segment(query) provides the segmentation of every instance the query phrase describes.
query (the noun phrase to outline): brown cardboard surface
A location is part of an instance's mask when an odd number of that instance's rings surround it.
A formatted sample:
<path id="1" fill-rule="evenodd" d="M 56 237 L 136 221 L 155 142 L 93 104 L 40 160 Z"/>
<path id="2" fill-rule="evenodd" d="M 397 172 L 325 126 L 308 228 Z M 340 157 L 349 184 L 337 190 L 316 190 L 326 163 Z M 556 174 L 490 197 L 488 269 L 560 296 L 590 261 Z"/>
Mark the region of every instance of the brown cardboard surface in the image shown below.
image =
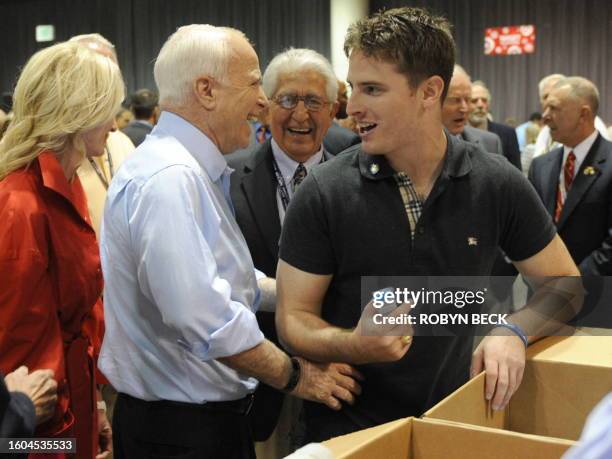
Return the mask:
<path id="1" fill-rule="evenodd" d="M 409 458 L 409 440 L 411 436 L 412 424 L 412 417 L 395 421 L 378 426 L 331 439 L 322 443 L 330 449 L 336 458 L 367 459 L 405 459 Z"/>
<path id="2" fill-rule="evenodd" d="M 425 417 L 429 417 L 486 427 L 505 429 L 509 427 L 508 411 L 493 411 L 490 407 L 490 403 L 486 402 L 484 395 L 485 381 L 485 375 L 482 373 L 468 382 L 424 414 Z"/>
<path id="3" fill-rule="evenodd" d="M 408 418 L 329 440 L 324 443 L 338 459 L 428 459 L 445 458 L 468 459 L 513 459 L 517 458 L 536 459 L 558 459 L 574 443 L 570 441 L 540 437 L 493 429 L 430 419 Z"/>
<path id="4" fill-rule="evenodd" d="M 491 458 L 500 459 L 555 459 L 560 458 L 574 443 L 570 441 L 540 437 L 471 426 L 423 419 L 414 419 L 413 423 L 411 443 L 411 459 L 451 458 L 456 459 L 487 459 Z"/>
<path id="5" fill-rule="evenodd" d="M 612 369 L 612 336 L 593 336 L 592 333 L 598 333 L 592 329 L 584 329 L 576 331 L 579 335 L 564 337 L 557 336 L 545 338 L 533 344 L 528 348 L 527 359 L 540 361 L 542 360 L 571 363 L 581 365 L 587 365 L 604 366 Z"/>
<path id="6" fill-rule="evenodd" d="M 503 413 L 491 414 L 484 396 L 484 374 L 480 375 L 424 414 L 426 418 L 446 419 L 452 421 L 489 427 L 498 427 L 517 432 L 574 440 L 579 437 L 587 416 L 594 407 L 608 392 L 612 391 L 612 370 L 604 366 L 576 365 L 571 363 L 539 360 L 527 361 L 522 384 Z"/>

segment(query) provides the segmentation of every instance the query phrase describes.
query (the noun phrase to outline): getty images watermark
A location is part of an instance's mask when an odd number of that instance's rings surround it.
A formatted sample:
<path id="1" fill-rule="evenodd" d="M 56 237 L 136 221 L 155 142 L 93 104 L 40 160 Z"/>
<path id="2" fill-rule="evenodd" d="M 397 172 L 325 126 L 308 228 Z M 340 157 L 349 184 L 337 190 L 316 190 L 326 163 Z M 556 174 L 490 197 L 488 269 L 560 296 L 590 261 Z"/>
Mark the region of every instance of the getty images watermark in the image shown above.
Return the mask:
<path id="1" fill-rule="evenodd" d="M 571 335 L 578 328 L 594 328 L 597 334 L 612 335 L 612 278 L 600 276 L 588 277 L 559 277 L 519 279 L 510 277 L 457 276 L 362 276 L 360 300 L 362 307 L 359 327 L 362 334 L 373 336 L 484 336 L 494 328 L 498 328 L 497 332 L 511 334 L 514 326 L 520 327 L 528 336 Z"/>
<path id="2" fill-rule="evenodd" d="M 404 304 L 409 306 L 411 312 L 418 307 L 423 305 L 434 306 L 451 306 L 460 310 L 468 306 L 480 306 L 486 303 L 487 287 L 480 290 L 458 290 L 452 291 L 428 290 L 424 288 L 415 291 L 407 288 L 394 288 L 388 287 L 374 292 L 372 298 L 372 307 L 380 311 L 373 314 L 372 318 L 374 325 L 400 325 L 404 324 L 413 325 L 496 325 L 507 324 L 508 313 L 488 313 L 440 312 L 424 314 L 400 313 L 396 315 L 390 314 L 399 305 Z"/>

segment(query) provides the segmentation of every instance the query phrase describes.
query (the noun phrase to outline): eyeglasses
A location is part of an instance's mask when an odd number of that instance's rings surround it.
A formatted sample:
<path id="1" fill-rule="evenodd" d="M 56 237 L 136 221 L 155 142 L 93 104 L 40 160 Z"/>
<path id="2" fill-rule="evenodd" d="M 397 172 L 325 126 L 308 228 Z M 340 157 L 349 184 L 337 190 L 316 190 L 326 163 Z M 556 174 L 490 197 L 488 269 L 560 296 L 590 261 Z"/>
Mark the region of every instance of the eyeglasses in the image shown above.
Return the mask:
<path id="1" fill-rule="evenodd" d="M 303 97 L 295 94 L 285 94 L 277 97 L 274 101 L 275 103 L 284 109 L 289 110 L 293 110 L 298 105 L 299 101 L 303 101 L 305 106 L 308 111 L 315 112 L 320 111 L 324 107 L 330 103 L 315 96 L 308 95 Z"/>

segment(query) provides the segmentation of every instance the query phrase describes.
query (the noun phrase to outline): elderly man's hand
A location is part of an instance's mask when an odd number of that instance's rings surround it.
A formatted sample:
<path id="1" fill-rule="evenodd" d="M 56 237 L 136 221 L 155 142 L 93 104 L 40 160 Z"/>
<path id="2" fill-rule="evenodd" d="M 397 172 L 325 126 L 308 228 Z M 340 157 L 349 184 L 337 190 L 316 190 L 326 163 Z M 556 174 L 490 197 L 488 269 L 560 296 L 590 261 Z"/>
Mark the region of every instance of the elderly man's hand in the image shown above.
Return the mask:
<path id="1" fill-rule="evenodd" d="M 356 396 L 361 393 L 361 387 L 356 380 L 363 380 L 363 376 L 358 371 L 348 364 L 333 363 L 323 364 L 310 362 L 304 359 L 298 357 L 301 368 L 300 379 L 296 387 L 290 394 L 308 400 L 323 403 L 335 410 L 339 410 L 342 406 L 342 402 L 353 404 Z"/>
<path id="2" fill-rule="evenodd" d="M 470 376 L 475 377 L 484 369 L 486 374 L 485 393 L 486 400 L 491 400 L 493 410 L 501 410 L 505 408 L 521 383 L 525 366 L 525 347 L 523 342 L 518 336 L 512 335 L 507 336 L 497 335 L 490 335 L 485 337 L 476 349 L 473 355 Z"/>
<path id="3" fill-rule="evenodd" d="M 6 375 L 5 382 L 9 391 L 14 392 L 21 392 L 27 395 L 32 401 L 34 405 L 38 425 L 51 418 L 55 410 L 57 399 L 57 383 L 53 378 L 54 374 L 52 370 L 37 370 L 29 374 L 28 367 L 22 366 L 16 370 Z"/>

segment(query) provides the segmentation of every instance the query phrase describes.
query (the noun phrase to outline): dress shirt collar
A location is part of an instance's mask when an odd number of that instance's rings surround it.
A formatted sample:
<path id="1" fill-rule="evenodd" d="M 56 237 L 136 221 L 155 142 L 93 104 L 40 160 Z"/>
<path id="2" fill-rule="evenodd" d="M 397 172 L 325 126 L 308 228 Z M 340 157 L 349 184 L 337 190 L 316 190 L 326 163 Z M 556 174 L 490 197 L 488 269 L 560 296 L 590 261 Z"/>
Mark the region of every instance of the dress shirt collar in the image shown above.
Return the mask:
<path id="1" fill-rule="evenodd" d="M 181 143 L 207 173 L 212 181 L 216 182 L 225 172 L 229 170 L 226 159 L 215 144 L 200 130 L 188 121 L 176 114 L 166 111 L 162 111 L 159 121 L 154 129 L 153 134 L 158 130 L 169 133 Z"/>
<path id="2" fill-rule="evenodd" d="M 599 134 L 599 132 L 595 129 L 591 135 L 590 135 L 577 145 L 573 148 L 564 145 L 563 150 L 563 159 L 562 166 L 565 162 L 569 154 L 569 153 L 573 151 L 576 158 L 574 170 L 574 176 L 575 176 L 584 160 Z M 563 166 L 562 169 L 561 173 L 563 173 Z"/>
<path id="3" fill-rule="evenodd" d="M 299 164 L 285 153 L 276 142 L 272 138 L 271 143 L 273 155 L 279 167 L 281 174 L 287 183 L 291 180 Z M 323 148 L 321 145 L 320 149 L 305 162 L 303 163 L 309 173 L 310 171 L 311 167 L 320 163 L 323 156 Z"/>

